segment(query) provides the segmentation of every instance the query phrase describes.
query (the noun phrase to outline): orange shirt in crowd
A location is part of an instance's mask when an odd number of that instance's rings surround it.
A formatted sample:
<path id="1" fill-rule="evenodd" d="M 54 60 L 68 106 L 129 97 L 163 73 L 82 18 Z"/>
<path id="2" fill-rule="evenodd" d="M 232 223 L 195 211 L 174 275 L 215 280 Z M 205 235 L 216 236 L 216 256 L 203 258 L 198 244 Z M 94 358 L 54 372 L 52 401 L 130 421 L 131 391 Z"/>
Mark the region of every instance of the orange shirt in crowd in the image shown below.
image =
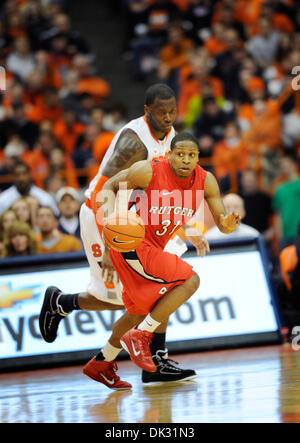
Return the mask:
<path id="1" fill-rule="evenodd" d="M 110 86 L 108 82 L 107 82 L 103 79 L 99 77 L 94 77 L 90 76 L 92 77 L 85 77 L 81 78 L 78 82 L 77 89 L 77 91 L 79 94 L 83 93 L 87 93 L 91 95 L 96 98 L 99 104 L 103 103 L 105 99 L 110 93 Z"/>
<path id="2" fill-rule="evenodd" d="M 42 254 L 57 253 L 69 252 L 82 250 L 82 247 L 80 242 L 79 239 L 72 235 L 63 234 L 59 237 L 57 242 L 53 246 L 48 248 L 43 245 L 42 242 L 40 234 L 37 235 L 38 241 L 38 252 Z"/>
<path id="3" fill-rule="evenodd" d="M 53 122 L 57 121 L 62 115 L 63 111 L 63 109 L 60 105 L 54 108 L 48 108 L 45 103 L 44 100 L 43 96 L 41 96 L 36 98 L 36 103 L 27 113 L 27 118 L 32 121 L 36 123 L 40 123 L 44 120 L 49 120 Z"/>
<path id="4" fill-rule="evenodd" d="M 294 27 L 293 23 L 289 17 L 287 15 L 283 14 L 279 14 L 275 13 L 272 17 L 272 22 L 274 30 L 275 30 L 286 33 L 293 33 L 294 31 Z M 259 23 L 257 22 L 253 22 L 249 28 L 250 32 L 250 36 L 251 38 L 259 34 L 260 30 Z"/>
<path id="5" fill-rule="evenodd" d="M 29 165 L 31 170 L 34 182 L 38 187 L 44 188 L 44 180 L 49 176 L 50 172 L 50 166 L 49 161 L 40 149 L 36 149 L 32 151 L 25 151 L 22 155 L 22 160 Z M 70 157 L 67 154 L 65 157 L 64 171 L 61 172 L 61 174 L 66 181 L 67 186 L 70 186 L 75 188 L 79 188 L 77 177 L 76 170 L 72 161 Z"/>
<path id="6" fill-rule="evenodd" d="M 188 62 L 187 51 L 193 47 L 194 47 L 193 41 L 189 39 L 184 39 L 182 43 L 180 48 L 176 48 L 171 44 L 167 44 L 162 47 L 159 58 L 162 63 L 168 66 L 171 70 L 179 68 Z"/>
<path id="7" fill-rule="evenodd" d="M 88 182 L 90 182 L 95 176 L 98 172 L 99 166 L 100 165 L 107 150 L 115 134 L 116 133 L 105 131 L 100 134 L 96 139 L 94 143 L 92 148 L 93 156 L 95 160 L 95 163 L 91 166 L 89 168 L 89 173 Z"/>
<path id="8" fill-rule="evenodd" d="M 224 42 L 220 41 L 217 37 L 213 36 L 212 36 L 205 41 L 204 46 L 207 50 L 211 56 L 215 56 L 227 50 L 227 46 Z"/>
<path id="9" fill-rule="evenodd" d="M 74 150 L 77 139 L 85 130 L 85 125 L 77 121 L 70 129 L 66 124 L 63 117 L 55 122 L 53 127 L 53 131 L 56 137 L 60 144 L 64 149 L 67 154 L 71 154 Z"/>
<path id="10" fill-rule="evenodd" d="M 249 162 L 249 154 L 247 147 L 241 143 L 235 148 L 230 148 L 227 143 L 225 139 L 217 143 L 214 148 L 212 158 L 212 164 L 214 169 L 214 173 L 218 180 L 227 175 L 234 170 L 239 170 L 241 171 L 247 169 Z"/>
<path id="11" fill-rule="evenodd" d="M 101 163 L 104 156 L 111 142 L 115 135 L 115 133 L 113 132 L 106 131 L 101 133 L 100 133 L 98 137 L 96 139 L 93 145 L 92 152 L 93 150 L 93 156 L 98 163 L 98 165 Z"/>
<path id="12" fill-rule="evenodd" d="M 281 113 L 273 99 L 272 101 L 270 98 L 267 102 L 267 116 L 265 117 L 256 117 L 254 109 L 251 104 L 247 104 L 241 105 L 238 116 L 239 119 L 244 119 L 248 121 L 250 125 L 252 125 L 261 118 L 263 118 L 262 123 L 258 126 L 256 128 L 251 138 L 252 142 L 261 144 L 265 145 L 269 148 L 278 148 L 281 143 Z"/>

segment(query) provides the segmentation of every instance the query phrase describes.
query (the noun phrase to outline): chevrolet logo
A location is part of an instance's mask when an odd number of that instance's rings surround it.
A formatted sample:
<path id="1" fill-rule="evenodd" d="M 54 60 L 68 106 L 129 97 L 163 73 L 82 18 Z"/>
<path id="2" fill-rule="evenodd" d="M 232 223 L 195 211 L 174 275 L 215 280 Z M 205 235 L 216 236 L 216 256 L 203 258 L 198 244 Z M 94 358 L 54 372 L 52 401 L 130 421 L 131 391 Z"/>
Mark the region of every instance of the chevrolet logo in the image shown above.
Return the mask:
<path id="1" fill-rule="evenodd" d="M 33 288 L 29 289 L 25 289 L 14 291 L 11 290 L 9 285 L 3 285 L 1 286 L 0 287 L 0 309 L 3 308 L 8 308 L 13 306 L 13 303 L 23 300 L 33 299 Z"/>

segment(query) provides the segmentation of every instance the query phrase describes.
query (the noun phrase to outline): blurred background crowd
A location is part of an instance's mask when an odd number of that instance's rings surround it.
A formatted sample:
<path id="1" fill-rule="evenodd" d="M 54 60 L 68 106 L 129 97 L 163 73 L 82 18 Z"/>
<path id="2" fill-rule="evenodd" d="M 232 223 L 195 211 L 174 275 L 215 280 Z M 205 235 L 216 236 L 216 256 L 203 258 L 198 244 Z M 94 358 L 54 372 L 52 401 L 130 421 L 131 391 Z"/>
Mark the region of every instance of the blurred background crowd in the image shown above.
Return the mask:
<path id="1" fill-rule="evenodd" d="M 198 138 L 200 147 L 200 165 L 214 173 L 218 180 L 229 209 L 238 208 L 243 215 L 241 235 L 264 235 L 275 271 L 281 273 L 285 290 L 291 291 L 291 272 L 298 275 L 300 204 L 300 78 L 300 3 L 296 0 L 116 0 L 96 2 L 97 8 L 109 6 L 121 34 L 119 52 L 113 56 L 128 68 L 116 87 L 113 78 L 118 72 L 101 73 L 93 45 L 108 49 L 110 36 L 104 38 L 99 25 L 99 39 L 92 43 L 82 31 L 72 24 L 72 8 L 76 2 L 64 0 L 5 0 L 0 2 L 0 58 L 2 90 L 0 94 L 0 247 L 2 257 L 42 253 L 77 251 L 81 249 L 78 212 L 90 179 L 94 176 L 115 133 L 132 118 L 140 116 L 144 110 L 133 113 L 128 100 L 112 100 L 111 97 L 124 97 L 123 91 L 127 88 L 133 101 L 138 92 L 156 82 L 167 83 L 175 92 L 178 104 L 176 130 L 187 129 Z M 209 238 L 214 238 L 213 227 L 208 216 L 202 229 Z"/>

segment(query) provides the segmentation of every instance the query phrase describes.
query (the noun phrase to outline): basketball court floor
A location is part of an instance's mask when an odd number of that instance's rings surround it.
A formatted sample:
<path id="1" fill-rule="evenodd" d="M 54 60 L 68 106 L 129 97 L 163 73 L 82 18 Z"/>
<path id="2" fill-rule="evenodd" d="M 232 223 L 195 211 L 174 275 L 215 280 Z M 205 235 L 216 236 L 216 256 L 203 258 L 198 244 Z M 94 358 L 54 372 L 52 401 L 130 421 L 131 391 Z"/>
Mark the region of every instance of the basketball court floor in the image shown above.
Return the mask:
<path id="1" fill-rule="evenodd" d="M 240 349 L 176 355 L 171 357 L 185 367 L 195 368 L 199 377 L 191 381 L 163 384 L 142 384 L 140 378 L 140 370 L 129 360 L 120 361 L 118 374 L 133 385 L 132 391 L 113 391 L 83 375 L 79 366 L 0 374 L 0 423 L 258 423 L 300 423 L 300 351 L 293 351 L 289 344 L 279 346 L 257 347 Z"/>

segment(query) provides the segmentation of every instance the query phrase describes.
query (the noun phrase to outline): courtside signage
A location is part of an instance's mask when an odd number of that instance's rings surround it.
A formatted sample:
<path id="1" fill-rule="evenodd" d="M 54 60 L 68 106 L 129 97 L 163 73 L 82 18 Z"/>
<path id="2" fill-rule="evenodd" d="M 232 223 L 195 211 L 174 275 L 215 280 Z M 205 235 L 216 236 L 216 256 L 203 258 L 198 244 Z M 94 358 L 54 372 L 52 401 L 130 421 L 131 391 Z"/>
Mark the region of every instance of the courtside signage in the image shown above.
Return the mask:
<path id="1" fill-rule="evenodd" d="M 276 331 L 278 327 L 259 251 L 248 251 L 213 255 L 202 258 L 194 256 L 186 258 L 200 276 L 201 284 L 196 294 L 171 317 L 167 335 L 168 342 L 178 342 L 192 340 Z M 75 311 L 61 322 L 58 340 L 51 344 L 44 342 L 39 334 L 38 318 L 45 290 L 49 286 L 54 284 L 69 293 L 84 291 L 89 278 L 89 267 L 77 267 L 72 269 L 49 270 L 0 276 L 0 368 L 2 359 L 57 353 L 98 349 L 105 344 L 110 335 L 114 322 L 122 315 L 122 311 L 109 311 L 97 312 Z"/>

